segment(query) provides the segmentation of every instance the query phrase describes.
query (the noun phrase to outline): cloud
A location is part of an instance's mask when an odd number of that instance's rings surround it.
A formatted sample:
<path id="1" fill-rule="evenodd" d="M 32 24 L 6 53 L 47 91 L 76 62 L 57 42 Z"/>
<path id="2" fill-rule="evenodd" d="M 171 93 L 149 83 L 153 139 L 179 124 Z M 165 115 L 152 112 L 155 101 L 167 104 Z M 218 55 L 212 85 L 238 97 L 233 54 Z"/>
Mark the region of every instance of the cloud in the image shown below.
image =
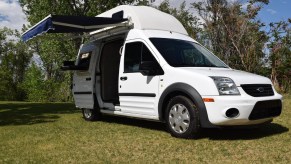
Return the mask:
<path id="1" fill-rule="evenodd" d="M 183 3 L 185 1 L 186 7 L 187 10 L 188 8 L 188 11 L 192 13 L 194 16 L 198 16 L 198 13 L 191 7 L 191 3 L 198 2 L 200 2 L 204 0 L 169 0 L 170 6 L 174 8 L 179 8 L 182 2 Z M 149 1 L 153 3 L 150 3 L 155 6 L 159 6 L 164 0 L 153 0 Z"/>
<path id="2" fill-rule="evenodd" d="M 14 29 L 21 30 L 23 24 L 27 24 L 28 23 L 25 15 L 23 12 L 18 0 L 0 0 L 0 28 L 5 27 L 5 26 L 9 28 Z"/>
<path id="3" fill-rule="evenodd" d="M 195 9 L 191 7 L 191 4 L 195 2 L 202 2 L 205 0 L 169 0 L 169 3 L 172 8 L 179 8 L 182 2 L 183 3 L 185 1 L 186 8 L 192 15 L 198 17 L 196 18 L 200 18 L 199 22 L 202 23 L 204 23 L 204 20 L 202 20 L 198 13 Z M 155 6 L 159 6 L 164 0 L 151 0 L 152 3 L 151 4 Z"/>
<path id="4" fill-rule="evenodd" d="M 186 2 L 186 6 L 189 7 L 190 7 L 190 4 L 194 2 L 204 1 L 202 0 L 169 0 L 171 6 L 174 7 L 179 7 L 181 3 L 185 1 Z M 149 1 L 153 3 L 152 4 L 157 6 L 161 4 L 164 0 L 153 0 Z"/>
<path id="5" fill-rule="evenodd" d="M 248 6 L 250 3 L 248 2 L 244 3 L 243 3 L 241 7 L 243 10 L 246 10 Z"/>
<path id="6" fill-rule="evenodd" d="M 270 13 L 272 15 L 276 14 L 278 12 L 276 10 L 270 9 L 265 10 Z"/>

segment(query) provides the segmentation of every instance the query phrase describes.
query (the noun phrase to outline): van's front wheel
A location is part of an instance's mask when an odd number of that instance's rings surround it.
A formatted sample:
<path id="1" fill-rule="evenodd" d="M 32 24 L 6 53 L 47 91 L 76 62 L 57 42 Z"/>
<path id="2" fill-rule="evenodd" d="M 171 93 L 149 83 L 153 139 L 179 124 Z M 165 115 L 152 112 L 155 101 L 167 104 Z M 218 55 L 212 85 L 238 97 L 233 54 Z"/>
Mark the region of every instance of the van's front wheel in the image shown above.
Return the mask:
<path id="1" fill-rule="evenodd" d="M 166 120 L 168 129 L 172 136 L 180 138 L 194 138 L 197 133 L 199 129 L 199 117 L 198 110 L 196 106 L 191 100 L 184 96 L 176 96 L 170 100 L 167 106 L 166 113 Z"/>
<path id="2" fill-rule="evenodd" d="M 87 121 L 94 121 L 100 119 L 101 115 L 101 113 L 97 113 L 99 112 L 95 109 L 82 109 L 83 118 Z"/>

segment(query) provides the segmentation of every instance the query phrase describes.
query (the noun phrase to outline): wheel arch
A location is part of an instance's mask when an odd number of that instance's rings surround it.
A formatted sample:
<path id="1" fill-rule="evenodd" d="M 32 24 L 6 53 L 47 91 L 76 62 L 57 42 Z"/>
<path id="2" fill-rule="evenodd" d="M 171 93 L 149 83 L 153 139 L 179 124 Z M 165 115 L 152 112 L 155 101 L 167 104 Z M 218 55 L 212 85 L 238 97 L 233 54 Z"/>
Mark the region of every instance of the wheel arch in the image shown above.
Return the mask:
<path id="1" fill-rule="evenodd" d="M 161 95 L 159 100 L 158 107 L 159 120 L 163 122 L 165 121 L 165 111 L 167 104 L 171 98 L 178 95 L 182 95 L 188 98 L 197 106 L 199 110 L 200 124 L 203 127 L 216 127 L 212 124 L 211 124 L 208 118 L 206 107 L 203 100 L 201 96 L 196 89 L 189 85 L 184 83 L 175 83 L 167 87 Z"/>

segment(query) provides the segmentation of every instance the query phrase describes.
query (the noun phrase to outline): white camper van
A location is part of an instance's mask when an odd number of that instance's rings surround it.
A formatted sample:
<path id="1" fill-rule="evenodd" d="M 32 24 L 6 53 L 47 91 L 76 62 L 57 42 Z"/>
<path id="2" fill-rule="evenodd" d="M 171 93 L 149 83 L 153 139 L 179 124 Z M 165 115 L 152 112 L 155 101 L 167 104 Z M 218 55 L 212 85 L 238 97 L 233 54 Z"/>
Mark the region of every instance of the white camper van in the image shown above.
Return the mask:
<path id="1" fill-rule="evenodd" d="M 121 5 L 95 17 L 85 17 L 50 15 L 22 35 L 24 41 L 44 32 L 50 33 L 67 32 L 88 32 L 90 36 L 90 41 L 81 46 L 76 62 L 64 61 L 63 70 L 74 70 L 73 85 L 72 90 L 76 106 L 82 110 L 85 119 L 90 121 L 99 119 L 102 114 L 118 115 L 165 122 L 171 134 L 176 137 L 186 138 L 193 137 L 201 127 L 250 126 L 271 122 L 273 118 L 280 115 L 282 107 L 282 96 L 276 92 L 271 82 L 268 78 L 246 72 L 232 69 L 212 53 L 188 35 L 181 23 L 175 17 L 150 7 Z"/>

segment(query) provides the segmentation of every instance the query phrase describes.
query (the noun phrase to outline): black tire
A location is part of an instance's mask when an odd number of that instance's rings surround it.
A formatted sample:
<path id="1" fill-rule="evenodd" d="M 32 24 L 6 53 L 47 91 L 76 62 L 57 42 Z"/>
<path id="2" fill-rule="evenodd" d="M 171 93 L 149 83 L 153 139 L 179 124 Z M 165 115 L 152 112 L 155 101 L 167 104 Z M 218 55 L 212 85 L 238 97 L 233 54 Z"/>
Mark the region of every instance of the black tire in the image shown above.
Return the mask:
<path id="1" fill-rule="evenodd" d="M 94 109 L 82 109 L 83 118 L 87 121 L 93 121 L 100 120 L 101 118 L 101 114 L 98 110 Z"/>
<path id="2" fill-rule="evenodd" d="M 167 125 L 168 130 L 172 136 L 179 138 L 194 138 L 197 134 L 200 128 L 199 113 L 199 111 L 195 104 L 188 98 L 184 96 L 179 95 L 172 98 L 168 103 L 165 114 L 165 118 Z"/>

